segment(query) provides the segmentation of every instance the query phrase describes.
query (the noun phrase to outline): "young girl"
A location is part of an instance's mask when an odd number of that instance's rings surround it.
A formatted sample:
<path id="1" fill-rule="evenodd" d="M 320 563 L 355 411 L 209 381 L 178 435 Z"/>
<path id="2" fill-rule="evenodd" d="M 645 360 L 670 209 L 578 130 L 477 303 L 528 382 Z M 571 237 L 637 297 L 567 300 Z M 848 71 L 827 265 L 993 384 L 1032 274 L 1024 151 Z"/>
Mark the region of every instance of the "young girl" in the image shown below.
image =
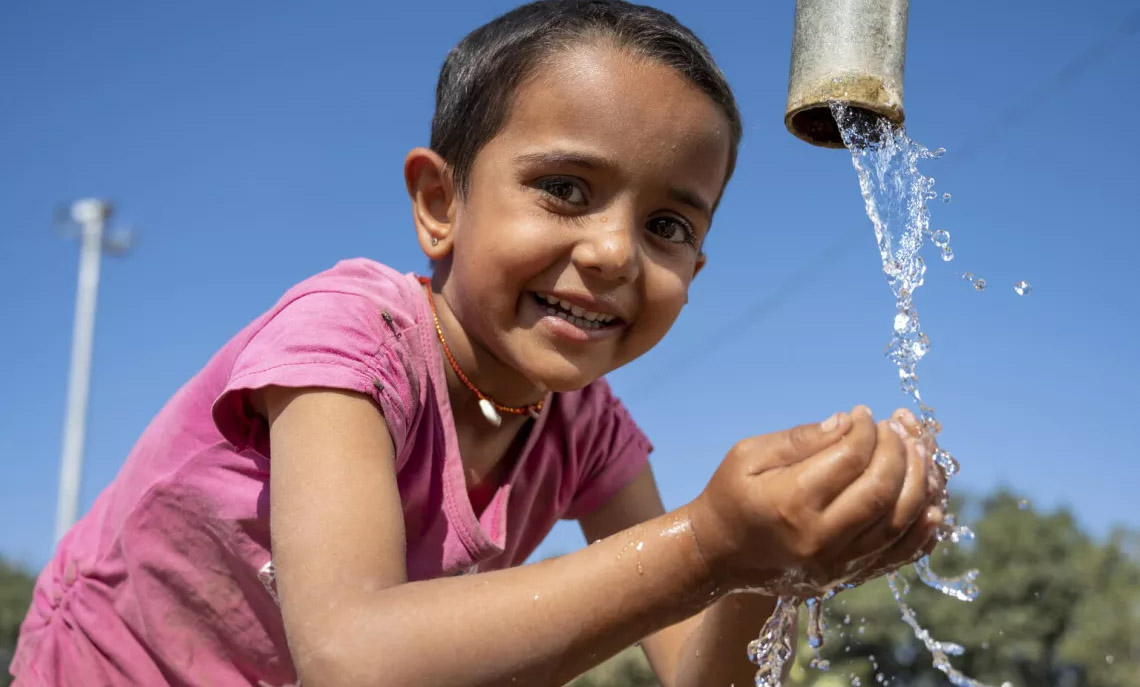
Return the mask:
<path id="1" fill-rule="evenodd" d="M 932 546 L 941 481 L 909 413 L 876 424 L 866 408 L 737 444 L 697 499 L 665 514 L 648 465 L 650 445 L 601 377 L 646 352 L 671 328 L 705 259 L 701 248 L 733 165 L 742 127 L 731 91 L 703 45 L 668 14 L 614 0 L 553 0 L 520 7 L 472 33 L 449 55 L 440 75 L 430 149 L 414 148 L 404 162 L 416 238 L 433 265 L 430 279 L 401 274 L 371 260 L 350 260 L 301 283 L 229 342 L 159 413 L 90 513 L 64 538 L 37 586 L 12 667 L 18 687 L 81 685 L 337 686 L 559 685 L 639 640 L 664 685 L 741 686 L 753 678 L 745 650 L 782 592 L 807 594 L 895 569 Z M 590 546 L 570 555 L 521 567 L 558 518 L 578 518 Z"/>

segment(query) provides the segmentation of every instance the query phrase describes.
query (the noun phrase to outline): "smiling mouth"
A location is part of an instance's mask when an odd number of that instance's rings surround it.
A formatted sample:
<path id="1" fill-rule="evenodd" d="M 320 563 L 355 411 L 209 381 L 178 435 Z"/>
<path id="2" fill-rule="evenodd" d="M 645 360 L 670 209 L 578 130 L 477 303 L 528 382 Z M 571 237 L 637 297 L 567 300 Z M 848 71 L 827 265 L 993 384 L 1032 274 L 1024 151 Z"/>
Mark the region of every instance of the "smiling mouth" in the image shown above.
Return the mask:
<path id="1" fill-rule="evenodd" d="M 589 329 L 598 330 L 614 328 L 624 324 L 621 319 L 612 315 L 587 310 L 555 297 L 532 292 L 532 296 L 539 306 L 549 315 L 561 318 L 582 329 Z"/>

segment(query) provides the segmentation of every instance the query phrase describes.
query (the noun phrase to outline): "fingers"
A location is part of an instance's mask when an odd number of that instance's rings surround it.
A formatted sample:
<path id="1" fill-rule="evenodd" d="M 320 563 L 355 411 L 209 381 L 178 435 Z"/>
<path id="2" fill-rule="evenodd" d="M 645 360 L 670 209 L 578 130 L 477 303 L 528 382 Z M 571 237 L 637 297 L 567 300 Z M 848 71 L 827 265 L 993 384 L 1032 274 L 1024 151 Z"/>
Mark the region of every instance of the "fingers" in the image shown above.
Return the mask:
<path id="1" fill-rule="evenodd" d="M 904 536 L 912 525 L 923 513 L 933 495 L 928 486 L 928 470 L 929 462 L 925 457 L 925 448 L 912 437 L 903 441 L 905 453 L 905 477 L 893 506 L 877 521 L 853 539 L 844 552 L 844 556 L 849 559 L 857 559 L 881 550 Z"/>
<path id="2" fill-rule="evenodd" d="M 824 521 L 836 532 L 850 532 L 851 541 L 893 512 L 905 482 L 908 470 L 907 448 L 903 438 L 905 431 L 897 422 L 883 421 L 876 426 L 877 442 L 870 464 L 861 476 L 835 499 L 824 514 Z M 874 528 L 880 532 L 879 547 L 886 546 L 893 538 L 883 540 L 887 533 L 880 530 L 886 528 Z"/>
<path id="3" fill-rule="evenodd" d="M 819 423 L 804 424 L 790 429 L 754 438 L 756 453 L 765 455 L 763 465 L 757 465 L 761 469 L 768 469 L 797 463 L 835 444 L 851 427 L 853 418 L 847 413 L 840 412 Z"/>
<path id="4" fill-rule="evenodd" d="M 803 494 L 804 506 L 817 511 L 825 509 L 857 479 L 864 474 L 873 455 L 878 437 L 878 431 L 872 418 L 870 409 L 865 406 L 857 406 L 850 415 L 850 429 L 839 441 L 821 450 L 796 466 L 796 486 Z"/>
<path id="5" fill-rule="evenodd" d="M 932 552 L 937 543 L 935 534 L 942 521 L 942 515 L 939 509 L 931 507 L 924 510 L 921 517 L 908 529 L 906 533 L 878 556 L 874 567 L 881 572 L 893 570 L 915 561 Z"/>
<path id="6" fill-rule="evenodd" d="M 927 451 L 924 456 L 929 488 L 932 493 L 940 493 L 945 486 L 945 473 L 940 469 L 933 469 L 930 462 L 931 458 L 938 449 L 935 434 L 922 425 L 909 410 L 901 408 L 892 413 L 892 418 L 902 423 L 910 435 L 920 440 L 921 446 Z"/>

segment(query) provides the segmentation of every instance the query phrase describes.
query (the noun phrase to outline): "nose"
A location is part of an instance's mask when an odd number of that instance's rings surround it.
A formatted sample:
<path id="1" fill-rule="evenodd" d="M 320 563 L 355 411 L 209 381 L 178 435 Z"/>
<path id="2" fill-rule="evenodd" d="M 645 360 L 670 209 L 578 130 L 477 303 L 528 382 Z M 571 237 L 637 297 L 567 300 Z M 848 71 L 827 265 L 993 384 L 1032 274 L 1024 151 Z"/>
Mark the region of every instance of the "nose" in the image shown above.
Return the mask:
<path id="1" fill-rule="evenodd" d="M 617 216 L 613 212 L 593 219 L 588 227 L 584 228 L 573 249 L 572 260 L 581 269 L 609 281 L 624 283 L 632 282 L 637 278 L 640 267 L 640 255 L 641 249 L 637 227 L 633 216 Z"/>

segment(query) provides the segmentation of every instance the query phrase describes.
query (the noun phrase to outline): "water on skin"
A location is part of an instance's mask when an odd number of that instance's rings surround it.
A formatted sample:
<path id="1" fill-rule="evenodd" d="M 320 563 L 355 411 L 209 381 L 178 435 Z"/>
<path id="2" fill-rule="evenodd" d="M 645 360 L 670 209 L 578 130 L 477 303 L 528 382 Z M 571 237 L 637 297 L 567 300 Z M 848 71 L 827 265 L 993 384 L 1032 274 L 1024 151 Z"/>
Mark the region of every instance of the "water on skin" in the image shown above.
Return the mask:
<path id="1" fill-rule="evenodd" d="M 934 180 L 921 174 L 916 166 L 919 161 L 939 157 L 943 151 L 930 151 L 908 138 L 904 130 L 836 103 L 831 107 L 855 166 L 867 214 L 872 222 L 884 272 L 897 304 L 891 340 L 885 354 L 896 366 L 902 392 L 914 402 L 923 428 L 934 435 L 941 429 L 933 408 L 923 401 L 916 366 L 930 348 L 930 339 L 922 330 L 913 295 L 924 282 L 926 266 L 920 252 L 927 236 L 946 262 L 953 258 L 949 232 L 930 229 L 927 202 L 939 198 L 934 189 Z M 749 658 L 758 666 L 755 687 L 779 687 L 781 671 L 791 652 L 793 638 L 788 637 L 800 601 L 792 596 L 780 597 L 775 612 L 764 627 L 760 637 L 749 645 Z M 934 667 L 943 672 L 955 687 L 988 687 L 955 669 L 949 658 L 963 654 L 962 646 L 934 639 L 920 624 L 914 611 L 904 600 L 910 588 L 900 575 L 890 574 L 887 582 L 900 610 L 902 619 L 931 654 Z M 933 570 L 928 556 L 914 564 L 921 582 L 947 595 L 963 601 L 973 601 L 978 594 L 976 569 L 957 576 L 943 576 Z M 809 644 L 817 654 L 812 665 L 819 665 L 818 650 L 824 640 L 820 606 L 835 590 L 821 599 L 809 599 Z M 948 508 L 948 495 L 944 493 L 941 506 L 946 516 L 938 534 L 939 540 L 956 543 L 974 536 L 968 528 L 957 525 Z M 958 463 L 946 449 L 937 448 L 933 458 L 950 479 L 959 471 Z M 963 275 L 978 291 L 985 289 L 985 281 L 967 273 Z M 940 196 L 943 203 L 950 203 L 950 193 Z"/>

